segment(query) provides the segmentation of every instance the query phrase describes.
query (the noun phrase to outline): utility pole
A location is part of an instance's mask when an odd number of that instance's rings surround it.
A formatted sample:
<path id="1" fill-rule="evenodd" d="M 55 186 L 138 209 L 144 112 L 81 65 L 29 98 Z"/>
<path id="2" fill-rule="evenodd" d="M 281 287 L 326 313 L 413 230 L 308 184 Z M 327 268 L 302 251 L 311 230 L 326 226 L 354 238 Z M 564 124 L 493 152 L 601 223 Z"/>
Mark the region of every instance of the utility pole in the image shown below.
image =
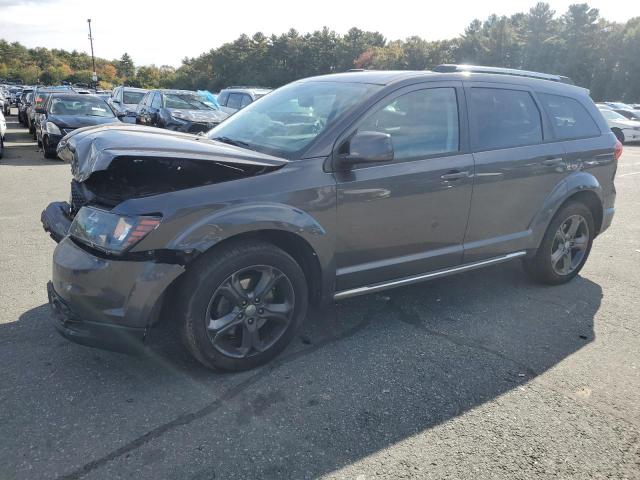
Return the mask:
<path id="1" fill-rule="evenodd" d="M 97 76 L 95 64 L 95 61 L 93 45 L 93 40 L 91 28 L 91 19 L 87 19 L 88 24 L 89 28 L 89 35 L 88 37 L 90 41 L 93 71 L 92 80 L 94 89 L 98 88 L 97 87 Z"/>

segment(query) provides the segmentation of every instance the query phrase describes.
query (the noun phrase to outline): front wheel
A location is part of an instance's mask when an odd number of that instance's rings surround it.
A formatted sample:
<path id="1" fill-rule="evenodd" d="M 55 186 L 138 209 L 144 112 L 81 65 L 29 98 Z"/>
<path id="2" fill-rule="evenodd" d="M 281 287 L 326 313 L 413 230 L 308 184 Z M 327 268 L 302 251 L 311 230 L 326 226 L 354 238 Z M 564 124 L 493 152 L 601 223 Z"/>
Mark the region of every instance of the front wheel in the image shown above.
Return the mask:
<path id="1" fill-rule="evenodd" d="M 253 241 L 224 247 L 202 257 L 192 269 L 188 271 L 181 287 L 181 304 L 178 310 L 182 314 L 183 340 L 190 353 L 206 367 L 218 370 L 237 371 L 253 368 L 269 361 L 281 352 L 292 339 L 306 315 L 308 302 L 307 284 L 303 271 L 294 259 L 282 250 L 268 243 Z"/>
<path id="2" fill-rule="evenodd" d="M 57 154 L 55 150 L 52 150 L 49 144 L 49 140 L 47 136 L 46 135 L 43 139 L 42 144 L 43 155 L 45 159 L 53 159 L 57 158 Z"/>
<path id="3" fill-rule="evenodd" d="M 535 280 L 545 284 L 556 285 L 568 282 L 576 276 L 585 264 L 590 252 L 595 232 L 593 217 L 591 211 L 582 203 L 572 201 L 563 206 L 550 223 L 544 236 L 541 245 L 533 256 L 524 260 L 525 271 Z"/>

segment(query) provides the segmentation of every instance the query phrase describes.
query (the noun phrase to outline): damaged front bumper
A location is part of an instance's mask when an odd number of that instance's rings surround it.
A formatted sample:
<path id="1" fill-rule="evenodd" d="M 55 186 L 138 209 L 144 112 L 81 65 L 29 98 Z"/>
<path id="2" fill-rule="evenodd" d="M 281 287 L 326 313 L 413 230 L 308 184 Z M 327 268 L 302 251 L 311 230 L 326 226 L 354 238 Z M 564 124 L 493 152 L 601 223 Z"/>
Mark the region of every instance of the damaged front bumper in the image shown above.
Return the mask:
<path id="1" fill-rule="evenodd" d="M 184 267 L 177 264 L 159 263 L 152 261 L 134 261 L 106 258 L 95 255 L 78 245 L 68 237 L 64 237 L 54 251 L 52 279 L 48 286 L 49 301 L 53 314 L 54 324 L 59 332 L 68 339 L 81 344 L 118 351 L 131 352 L 145 339 L 148 329 L 158 318 L 161 309 L 163 296 L 170 284 L 184 271 Z"/>
<path id="2" fill-rule="evenodd" d="M 71 224 L 70 213 L 70 205 L 66 202 L 51 202 L 41 214 L 41 222 L 45 231 L 58 243 L 67 235 Z"/>

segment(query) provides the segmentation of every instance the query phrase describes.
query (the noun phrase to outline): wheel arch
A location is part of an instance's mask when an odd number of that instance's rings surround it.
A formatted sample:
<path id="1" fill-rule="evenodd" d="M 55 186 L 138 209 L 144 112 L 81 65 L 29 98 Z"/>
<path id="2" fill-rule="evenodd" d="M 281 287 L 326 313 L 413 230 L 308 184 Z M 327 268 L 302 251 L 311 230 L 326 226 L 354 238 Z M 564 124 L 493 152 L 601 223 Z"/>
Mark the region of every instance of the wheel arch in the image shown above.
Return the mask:
<path id="1" fill-rule="evenodd" d="M 587 206 L 591 211 L 593 216 L 596 229 L 596 235 L 599 233 L 602 226 L 604 210 L 603 205 L 603 190 L 596 177 L 587 172 L 581 171 L 573 174 L 563 180 L 552 192 L 547 198 L 542 208 L 531 223 L 530 228 L 532 232 L 533 242 L 532 249 L 537 249 L 549 224 L 560 209 L 570 201 L 579 201 Z"/>

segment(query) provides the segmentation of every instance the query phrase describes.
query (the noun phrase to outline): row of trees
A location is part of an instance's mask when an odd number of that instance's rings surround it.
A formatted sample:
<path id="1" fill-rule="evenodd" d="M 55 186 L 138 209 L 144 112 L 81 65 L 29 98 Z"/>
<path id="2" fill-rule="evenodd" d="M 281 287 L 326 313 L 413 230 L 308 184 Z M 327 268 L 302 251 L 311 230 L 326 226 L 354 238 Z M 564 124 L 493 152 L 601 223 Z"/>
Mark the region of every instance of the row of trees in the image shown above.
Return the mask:
<path id="1" fill-rule="evenodd" d="M 518 13 L 508 17 L 492 15 L 483 21 L 474 20 L 460 37 L 448 40 L 428 41 L 416 36 L 402 40 L 388 41 L 380 32 L 369 32 L 354 28 L 342 36 L 327 28 L 304 35 L 293 29 L 281 35 L 266 36 L 261 33 L 246 35 L 194 58 L 185 58 L 179 68 L 152 65 L 136 67 L 127 53 L 117 60 L 96 59 L 96 67 L 101 86 L 106 88 L 123 83 L 136 86 L 218 90 L 232 84 L 246 84 L 276 87 L 302 77 L 343 71 L 353 68 L 384 69 L 427 69 L 441 63 L 468 63 L 534 70 L 570 76 L 579 85 L 589 88 L 595 99 L 640 100 L 640 17 L 621 23 L 614 23 L 600 17 L 598 10 L 583 4 L 571 5 L 565 14 L 558 15 L 545 3 L 539 3 L 525 13 Z M 16 78 L 28 83 L 90 82 L 91 78 L 91 58 L 84 53 L 42 48 L 28 49 L 21 45 L 0 40 L 0 78 Z"/>

